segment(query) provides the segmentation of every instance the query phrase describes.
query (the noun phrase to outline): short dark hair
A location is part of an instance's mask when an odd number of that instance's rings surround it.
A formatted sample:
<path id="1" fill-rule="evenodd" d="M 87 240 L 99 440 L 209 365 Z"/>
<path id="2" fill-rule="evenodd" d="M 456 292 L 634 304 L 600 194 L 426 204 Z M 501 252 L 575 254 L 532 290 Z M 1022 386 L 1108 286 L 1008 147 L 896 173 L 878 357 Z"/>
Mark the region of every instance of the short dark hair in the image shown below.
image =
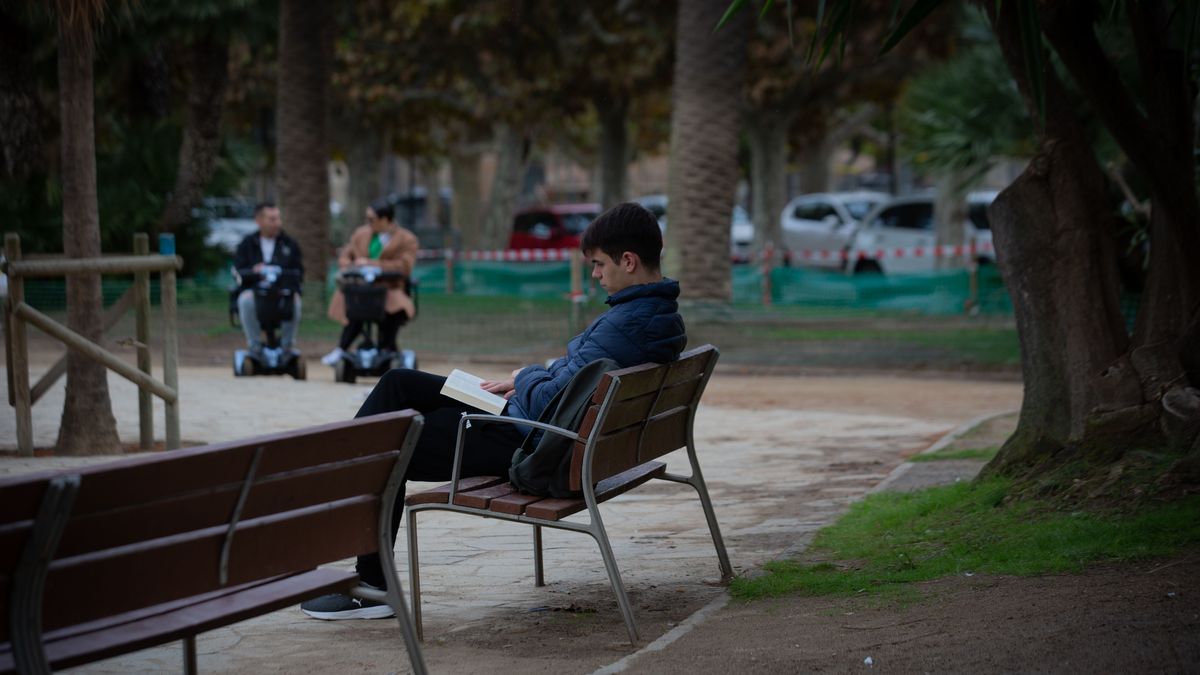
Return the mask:
<path id="1" fill-rule="evenodd" d="M 394 207 L 387 199 L 382 197 L 374 200 L 369 204 L 369 208 L 380 218 L 387 220 L 394 220 Z"/>
<path id="2" fill-rule="evenodd" d="M 614 260 L 619 260 L 623 253 L 628 251 L 637 254 L 644 266 L 651 270 L 659 270 L 663 244 L 662 233 L 653 214 L 641 205 L 633 202 L 626 202 L 614 206 L 597 217 L 586 229 L 581 237 L 580 250 L 586 253 L 597 250 L 602 251 Z"/>
<path id="3" fill-rule="evenodd" d="M 259 202 L 255 205 L 254 212 L 254 216 L 256 217 L 265 209 L 272 208 L 276 208 L 276 204 L 272 201 L 266 201 Z"/>

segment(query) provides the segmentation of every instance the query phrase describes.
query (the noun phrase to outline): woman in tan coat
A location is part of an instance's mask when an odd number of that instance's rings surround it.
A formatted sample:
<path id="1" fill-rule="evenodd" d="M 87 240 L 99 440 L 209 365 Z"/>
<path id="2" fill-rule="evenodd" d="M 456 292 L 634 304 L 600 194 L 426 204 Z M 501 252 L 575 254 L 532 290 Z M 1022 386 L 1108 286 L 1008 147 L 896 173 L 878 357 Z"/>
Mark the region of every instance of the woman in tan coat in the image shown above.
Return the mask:
<path id="1" fill-rule="evenodd" d="M 383 272 L 399 272 L 407 278 L 413 271 L 419 246 L 416 236 L 395 222 L 392 204 L 378 198 L 366 210 L 366 223 L 353 232 L 349 242 L 339 253 L 339 268 L 343 270 L 360 265 L 378 266 Z M 396 335 L 401 325 L 415 316 L 415 305 L 405 290 L 404 279 L 389 281 L 385 304 L 386 317 L 380 326 L 378 348 L 396 352 Z M 321 360 L 327 365 L 335 365 L 362 331 L 362 322 L 346 318 L 344 293 L 339 288 L 332 297 L 328 311 L 329 316 L 344 326 L 338 346 Z"/>

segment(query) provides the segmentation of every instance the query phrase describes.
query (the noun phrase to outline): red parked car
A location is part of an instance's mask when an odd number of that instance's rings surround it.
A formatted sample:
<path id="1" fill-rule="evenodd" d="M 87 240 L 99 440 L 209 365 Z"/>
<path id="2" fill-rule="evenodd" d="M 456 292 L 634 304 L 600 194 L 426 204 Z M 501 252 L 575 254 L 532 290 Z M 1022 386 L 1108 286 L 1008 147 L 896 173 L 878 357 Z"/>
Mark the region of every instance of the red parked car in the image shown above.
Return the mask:
<path id="1" fill-rule="evenodd" d="M 581 235 L 586 228 L 600 213 L 600 205 L 593 203 L 575 203 L 538 206 L 521 210 L 515 215 L 508 248 L 513 249 L 549 249 L 578 248 Z"/>

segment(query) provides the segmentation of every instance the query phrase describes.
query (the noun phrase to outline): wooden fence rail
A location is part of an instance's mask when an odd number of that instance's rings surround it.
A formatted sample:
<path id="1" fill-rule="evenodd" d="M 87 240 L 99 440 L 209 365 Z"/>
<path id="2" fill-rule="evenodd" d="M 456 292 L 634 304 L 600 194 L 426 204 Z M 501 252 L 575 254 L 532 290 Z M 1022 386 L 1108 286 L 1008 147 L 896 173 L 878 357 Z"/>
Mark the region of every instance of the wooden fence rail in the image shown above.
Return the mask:
<path id="1" fill-rule="evenodd" d="M 179 448 L 180 442 L 177 362 L 178 358 L 178 340 L 176 320 L 176 273 L 182 266 L 182 259 L 174 256 L 150 255 L 147 234 L 135 234 L 134 249 L 136 255 L 85 259 L 22 260 L 19 236 L 10 233 L 5 236 L 5 272 L 8 276 L 8 298 L 4 308 L 6 360 L 8 371 L 9 402 L 15 408 L 18 450 L 25 456 L 33 453 L 32 406 L 66 370 L 64 356 L 31 389 L 26 325 L 30 324 L 85 356 L 97 361 L 139 386 L 140 447 L 147 449 L 153 445 L 152 395 L 162 398 L 165 409 L 165 445 L 167 449 Z M 134 307 L 136 320 L 137 367 L 132 366 L 102 346 L 82 336 L 25 303 L 23 279 L 67 276 L 81 274 L 131 274 L 135 276 L 134 286 L 106 312 L 103 321 L 105 331 L 111 328 L 130 307 Z M 152 377 L 149 341 L 150 304 L 150 273 L 159 272 L 163 331 L 163 378 L 161 382 Z"/>

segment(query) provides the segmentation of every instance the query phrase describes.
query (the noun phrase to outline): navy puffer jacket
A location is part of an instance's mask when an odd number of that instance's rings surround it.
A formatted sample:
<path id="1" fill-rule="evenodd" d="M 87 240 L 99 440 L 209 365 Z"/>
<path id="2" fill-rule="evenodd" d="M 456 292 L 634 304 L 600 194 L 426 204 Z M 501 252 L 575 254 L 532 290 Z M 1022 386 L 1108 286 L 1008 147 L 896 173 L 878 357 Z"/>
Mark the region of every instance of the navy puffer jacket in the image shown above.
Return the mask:
<path id="1" fill-rule="evenodd" d="M 584 331 L 568 343 L 566 356 L 556 360 L 549 367 L 529 366 L 520 371 L 515 379 L 515 393 L 504 411 L 506 416 L 535 421 L 553 396 L 566 385 L 572 376 L 585 365 L 599 358 L 611 358 L 624 368 L 648 362 L 663 363 L 675 360 L 686 345 L 685 327 L 678 310 L 679 283 L 670 278 L 656 282 L 628 287 L 610 296 L 605 302 L 612 308 L 599 317 Z"/>

